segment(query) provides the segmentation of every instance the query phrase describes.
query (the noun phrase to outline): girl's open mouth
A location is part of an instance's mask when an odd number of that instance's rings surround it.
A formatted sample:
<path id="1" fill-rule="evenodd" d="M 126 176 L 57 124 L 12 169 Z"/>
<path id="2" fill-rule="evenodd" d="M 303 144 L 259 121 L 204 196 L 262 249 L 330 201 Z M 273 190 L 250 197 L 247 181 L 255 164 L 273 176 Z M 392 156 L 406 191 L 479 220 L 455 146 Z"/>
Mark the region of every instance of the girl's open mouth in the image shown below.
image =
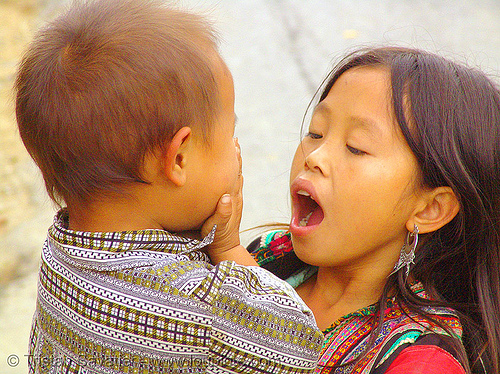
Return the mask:
<path id="1" fill-rule="evenodd" d="M 320 224 L 324 217 L 322 209 L 312 197 L 309 193 L 303 190 L 299 190 L 297 193 L 299 206 L 299 214 L 298 218 L 300 219 L 298 223 L 299 227 L 310 226 L 314 226 Z"/>
<path id="2" fill-rule="evenodd" d="M 293 208 L 292 213 L 293 215 L 291 223 L 291 230 L 296 232 L 305 234 L 321 223 L 324 218 L 324 211 L 315 199 L 313 194 L 310 191 L 314 190 L 312 186 L 309 187 L 307 182 L 300 180 L 292 186 L 292 202 Z"/>

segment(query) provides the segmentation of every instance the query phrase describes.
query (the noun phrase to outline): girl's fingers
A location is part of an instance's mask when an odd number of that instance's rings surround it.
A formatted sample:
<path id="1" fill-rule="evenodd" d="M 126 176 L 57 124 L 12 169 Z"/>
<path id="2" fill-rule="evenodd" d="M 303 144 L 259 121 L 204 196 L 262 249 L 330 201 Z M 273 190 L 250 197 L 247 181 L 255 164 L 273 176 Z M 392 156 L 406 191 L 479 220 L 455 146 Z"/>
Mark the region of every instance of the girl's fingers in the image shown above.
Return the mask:
<path id="1" fill-rule="evenodd" d="M 221 198 L 218 203 L 215 211 L 213 215 L 207 219 L 203 225 L 201 232 L 202 236 L 206 236 L 212 229 L 214 225 L 217 225 L 219 231 L 225 229 L 232 215 L 232 197 L 228 194 L 224 194 Z"/>

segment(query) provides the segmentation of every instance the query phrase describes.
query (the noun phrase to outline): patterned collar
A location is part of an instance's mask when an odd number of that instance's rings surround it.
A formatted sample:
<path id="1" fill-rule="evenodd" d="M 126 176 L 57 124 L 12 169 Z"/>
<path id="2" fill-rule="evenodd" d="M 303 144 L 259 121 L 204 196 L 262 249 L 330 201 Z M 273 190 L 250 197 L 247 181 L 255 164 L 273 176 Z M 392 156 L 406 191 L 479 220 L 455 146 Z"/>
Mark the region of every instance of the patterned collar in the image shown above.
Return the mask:
<path id="1" fill-rule="evenodd" d="M 172 259 L 172 256 L 205 261 L 209 261 L 208 256 L 200 250 L 210 244 L 213 240 L 216 227 L 201 241 L 176 235 L 160 229 L 150 229 L 134 231 L 108 232 L 89 232 L 75 231 L 68 229 L 69 217 L 67 212 L 64 208 L 56 216 L 53 224 L 49 229 L 49 245 L 56 250 L 59 256 L 79 267 L 90 268 L 97 270 L 114 270 L 142 266 L 149 266 L 156 262 L 160 267 L 162 259 Z"/>
<path id="2" fill-rule="evenodd" d="M 333 373 L 337 374 L 368 373 L 383 363 L 402 346 L 413 343 L 421 336 L 431 333 L 447 335 L 460 340 L 462 335 L 462 327 L 455 311 L 449 308 L 437 307 L 423 307 L 424 314 L 415 313 L 392 299 L 388 299 L 381 327 L 370 349 L 365 352 L 371 337 L 371 333 L 375 327 L 375 315 L 376 305 L 371 305 L 360 309 L 341 318 L 324 331 L 325 340 L 318 365 L 318 373 Z M 411 286 L 414 293 L 422 298 L 428 298 L 420 282 Z M 357 360 L 362 353 L 366 353 L 361 360 Z M 433 320 L 429 320 L 426 316 L 432 316 Z"/>

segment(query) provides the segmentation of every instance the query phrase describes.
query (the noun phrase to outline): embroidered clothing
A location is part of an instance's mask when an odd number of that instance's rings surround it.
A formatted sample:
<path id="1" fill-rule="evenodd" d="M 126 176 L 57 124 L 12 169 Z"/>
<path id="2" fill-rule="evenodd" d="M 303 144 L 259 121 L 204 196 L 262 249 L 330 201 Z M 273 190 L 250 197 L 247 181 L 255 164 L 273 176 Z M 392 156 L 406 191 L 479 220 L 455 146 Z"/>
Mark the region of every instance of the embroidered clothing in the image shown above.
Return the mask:
<path id="1" fill-rule="evenodd" d="M 450 353 L 439 347 L 435 346 L 410 346 L 402 351 L 397 357 L 385 373 L 388 374 L 419 374 L 423 373 L 428 374 L 464 374 L 465 371 L 461 365 Z"/>
<path id="2" fill-rule="evenodd" d="M 307 373 L 314 369 L 323 340 L 311 312 L 291 287 L 262 268 L 240 266 L 232 262 L 223 262 L 215 266 L 211 265 L 207 255 L 200 250 L 212 241 L 213 233 L 202 241 L 188 239 L 160 230 L 101 233 L 77 232 L 67 229 L 68 217 L 64 210 L 57 215 L 43 248 L 39 280 L 37 306 L 32 329 L 29 361 L 30 373 L 190 373 Z"/>
<path id="3" fill-rule="evenodd" d="M 447 339 L 461 339 L 462 327 L 454 311 L 447 308 L 426 308 L 425 311 L 438 321 L 452 330 L 455 337 L 448 337 L 446 331 L 436 324 L 431 323 L 420 315 L 414 313 L 389 298 L 381 330 L 369 352 L 360 360 L 355 361 L 364 351 L 374 326 L 376 306 L 372 305 L 349 314 L 336 321 L 324 331 L 325 338 L 316 373 L 385 373 L 388 367 L 396 374 L 396 366 L 408 365 L 415 356 L 411 353 L 417 346 L 421 353 L 426 352 L 435 356 L 433 361 L 427 360 L 427 365 L 434 365 L 434 369 L 447 365 L 451 368 L 463 370 L 449 372 L 461 374 L 465 372 L 460 364 L 447 350 Z M 260 265 L 268 269 L 296 287 L 314 273 L 315 269 L 299 260 L 294 254 L 290 234 L 282 231 L 276 231 L 268 234 L 250 244 L 249 250 Z M 419 297 L 428 298 L 420 283 L 413 286 L 413 290 Z M 426 351 L 430 341 L 431 349 Z"/>

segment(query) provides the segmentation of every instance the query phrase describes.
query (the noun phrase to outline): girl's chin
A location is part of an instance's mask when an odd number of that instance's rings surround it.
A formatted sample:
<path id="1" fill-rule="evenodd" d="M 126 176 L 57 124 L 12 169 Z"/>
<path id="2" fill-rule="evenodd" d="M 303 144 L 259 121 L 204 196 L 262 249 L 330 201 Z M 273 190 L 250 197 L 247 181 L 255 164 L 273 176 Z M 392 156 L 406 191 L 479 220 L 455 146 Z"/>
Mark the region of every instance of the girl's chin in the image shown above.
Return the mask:
<path id="1" fill-rule="evenodd" d="M 321 250 L 320 253 L 312 249 L 306 237 L 295 235 L 292 232 L 291 237 L 295 255 L 299 258 L 298 259 L 306 264 L 314 266 L 322 267 L 322 262 L 318 260 L 317 256 L 321 256 Z M 319 249 L 315 244 L 314 248 Z"/>

